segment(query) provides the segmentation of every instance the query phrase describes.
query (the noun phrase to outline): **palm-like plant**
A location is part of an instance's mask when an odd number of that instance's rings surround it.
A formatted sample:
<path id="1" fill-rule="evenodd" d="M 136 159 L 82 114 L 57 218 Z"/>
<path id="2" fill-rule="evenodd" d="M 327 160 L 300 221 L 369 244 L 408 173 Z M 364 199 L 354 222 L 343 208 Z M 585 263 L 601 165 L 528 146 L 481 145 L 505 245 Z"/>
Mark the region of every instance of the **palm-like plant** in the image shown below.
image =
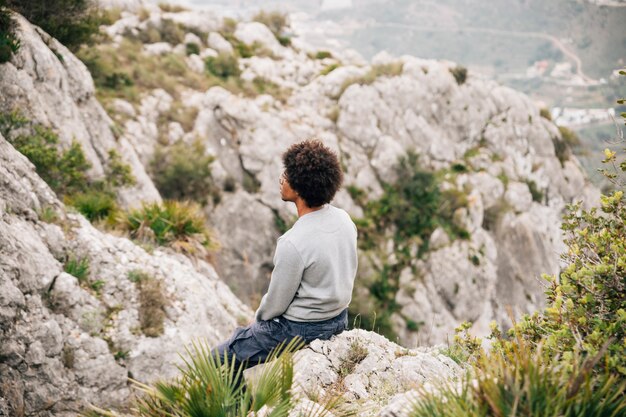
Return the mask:
<path id="1" fill-rule="evenodd" d="M 265 406 L 269 408 L 268 417 L 286 417 L 293 404 L 291 389 L 293 381 L 293 353 L 303 346 L 299 339 L 293 339 L 289 344 L 280 346 L 272 352 L 258 378 L 246 388 L 238 382 L 244 369 L 238 365 L 234 357 L 225 356 L 223 363 L 218 355 L 213 355 L 207 344 L 199 342 L 194 343 L 186 350 L 188 358 L 183 358 L 185 364 L 180 367 L 181 376 L 173 381 L 156 383 L 153 387 L 134 381 L 135 385 L 144 395 L 137 399 L 135 409 L 136 415 L 147 417 L 165 416 L 206 417 L 245 417 L 251 412 L 255 413 Z"/>

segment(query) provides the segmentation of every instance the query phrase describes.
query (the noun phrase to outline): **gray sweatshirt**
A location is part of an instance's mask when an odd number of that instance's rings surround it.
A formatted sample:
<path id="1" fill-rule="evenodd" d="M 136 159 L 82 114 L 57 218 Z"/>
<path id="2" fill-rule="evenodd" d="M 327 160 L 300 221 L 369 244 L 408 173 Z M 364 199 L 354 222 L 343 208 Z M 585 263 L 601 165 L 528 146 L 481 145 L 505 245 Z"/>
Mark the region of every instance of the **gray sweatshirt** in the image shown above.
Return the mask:
<path id="1" fill-rule="evenodd" d="M 335 317 L 350 304 L 357 267 L 357 230 L 349 215 L 342 209 L 327 204 L 321 209 L 302 216 L 297 220 L 293 227 L 278 239 L 274 260 L 274 266 L 268 291 L 263 297 L 256 313 L 256 320 L 269 320 L 282 314 L 285 318 L 295 321 L 320 321 Z"/>

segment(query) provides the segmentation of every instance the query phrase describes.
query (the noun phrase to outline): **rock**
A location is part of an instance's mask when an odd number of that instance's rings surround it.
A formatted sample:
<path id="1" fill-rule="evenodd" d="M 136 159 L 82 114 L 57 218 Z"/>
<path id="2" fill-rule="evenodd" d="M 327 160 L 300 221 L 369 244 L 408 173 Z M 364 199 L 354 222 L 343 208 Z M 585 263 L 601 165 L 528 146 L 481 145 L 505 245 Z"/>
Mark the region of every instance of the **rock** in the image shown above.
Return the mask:
<path id="1" fill-rule="evenodd" d="M 518 182 L 512 182 L 508 184 L 507 189 L 504 196 L 506 202 L 517 212 L 525 212 L 529 210 L 532 203 L 532 196 L 528 187 L 527 184 Z"/>
<path id="2" fill-rule="evenodd" d="M 203 74 L 205 71 L 205 62 L 199 55 L 193 54 L 187 57 L 186 58 L 186 62 L 188 66 L 191 70 L 200 74 Z"/>
<path id="3" fill-rule="evenodd" d="M 327 341 L 315 340 L 306 348 L 297 353 L 294 359 L 296 364 L 294 378 L 297 392 L 310 399 L 307 394 L 316 392 L 320 395 L 341 394 L 345 402 L 344 406 L 355 411 L 362 406 L 364 400 L 368 400 L 367 415 L 378 415 L 395 395 L 409 391 L 411 387 L 428 383 L 435 384 L 453 379 L 460 375 L 461 369 L 454 361 L 438 353 L 440 347 L 413 349 L 403 348 L 375 333 L 358 329 L 344 332 Z M 333 391 L 337 386 L 342 387 L 340 392 Z M 356 363 L 347 358 L 359 358 Z"/>
<path id="4" fill-rule="evenodd" d="M 285 48 L 281 46 L 272 32 L 263 24 L 259 22 L 239 22 L 233 36 L 247 45 L 252 45 L 257 43 L 265 47 L 275 55 L 282 56 L 285 52 Z"/>
<path id="5" fill-rule="evenodd" d="M 233 53 L 233 47 L 222 35 L 217 32 L 212 32 L 208 34 L 207 42 L 208 46 L 214 50 L 220 53 L 231 54 Z"/>
<path id="6" fill-rule="evenodd" d="M 149 55 L 165 55 L 171 53 L 173 50 L 172 45 L 166 42 L 159 42 L 155 43 L 149 44 L 144 45 L 144 52 Z"/>
<path id="7" fill-rule="evenodd" d="M 202 41 L 199 36 L 193 33 L 186 33 L 184 39 L 183 44 L 187 45 L 190 44 L 194 44 L 201 48 L 202 44 Z"/>
<path id="8" fill-rule="evenodd" d="M 112 102 L 113 109 L 115 113 L 122 114 L 131 118 L 136 116 L 136 112 L 132 104 L 124 100 L 120 99 L 114 99 Z"/>

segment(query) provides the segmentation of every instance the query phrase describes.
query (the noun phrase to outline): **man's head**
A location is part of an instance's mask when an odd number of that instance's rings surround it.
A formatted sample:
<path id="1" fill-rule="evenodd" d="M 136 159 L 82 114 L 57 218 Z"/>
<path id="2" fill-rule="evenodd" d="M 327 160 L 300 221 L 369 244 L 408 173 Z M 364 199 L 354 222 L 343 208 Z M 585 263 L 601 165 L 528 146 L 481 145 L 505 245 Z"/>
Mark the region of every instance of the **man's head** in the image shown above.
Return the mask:
<path id="1" fill-rule="evenodd" d="M 286 184 L 281 181 L 281 193 L 283 200 L 292 201 L 296 196 L 300 196 L 308 207 L 318 207 L 331 201 L 341 185 L 343 176 L 338 159 L 335 153 L 318 140 L 306 140 L 289 147 L 282 157 L 285 169 L 284 178 Z"/>

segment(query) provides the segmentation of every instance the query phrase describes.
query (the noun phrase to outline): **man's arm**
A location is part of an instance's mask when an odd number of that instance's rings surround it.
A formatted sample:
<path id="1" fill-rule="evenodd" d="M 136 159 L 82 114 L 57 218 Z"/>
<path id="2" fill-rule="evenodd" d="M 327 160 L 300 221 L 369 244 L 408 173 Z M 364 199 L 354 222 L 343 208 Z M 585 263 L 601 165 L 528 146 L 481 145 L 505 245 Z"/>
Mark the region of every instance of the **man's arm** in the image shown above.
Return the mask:
<path id="1" fill-rule="evenodd" d="M 275 266 L 272 272 L 271 279 L 268 291 L 263 297 L 260 305 L 255 315 L 257 321 L 264 320 L 269 320 L 280 315 L 285 312 L 291 303 L 300 285 L 304 268 L 304 264 L 294 245 L 285 239 L 281 239 L 277 245 L 274 261 Z"/>

